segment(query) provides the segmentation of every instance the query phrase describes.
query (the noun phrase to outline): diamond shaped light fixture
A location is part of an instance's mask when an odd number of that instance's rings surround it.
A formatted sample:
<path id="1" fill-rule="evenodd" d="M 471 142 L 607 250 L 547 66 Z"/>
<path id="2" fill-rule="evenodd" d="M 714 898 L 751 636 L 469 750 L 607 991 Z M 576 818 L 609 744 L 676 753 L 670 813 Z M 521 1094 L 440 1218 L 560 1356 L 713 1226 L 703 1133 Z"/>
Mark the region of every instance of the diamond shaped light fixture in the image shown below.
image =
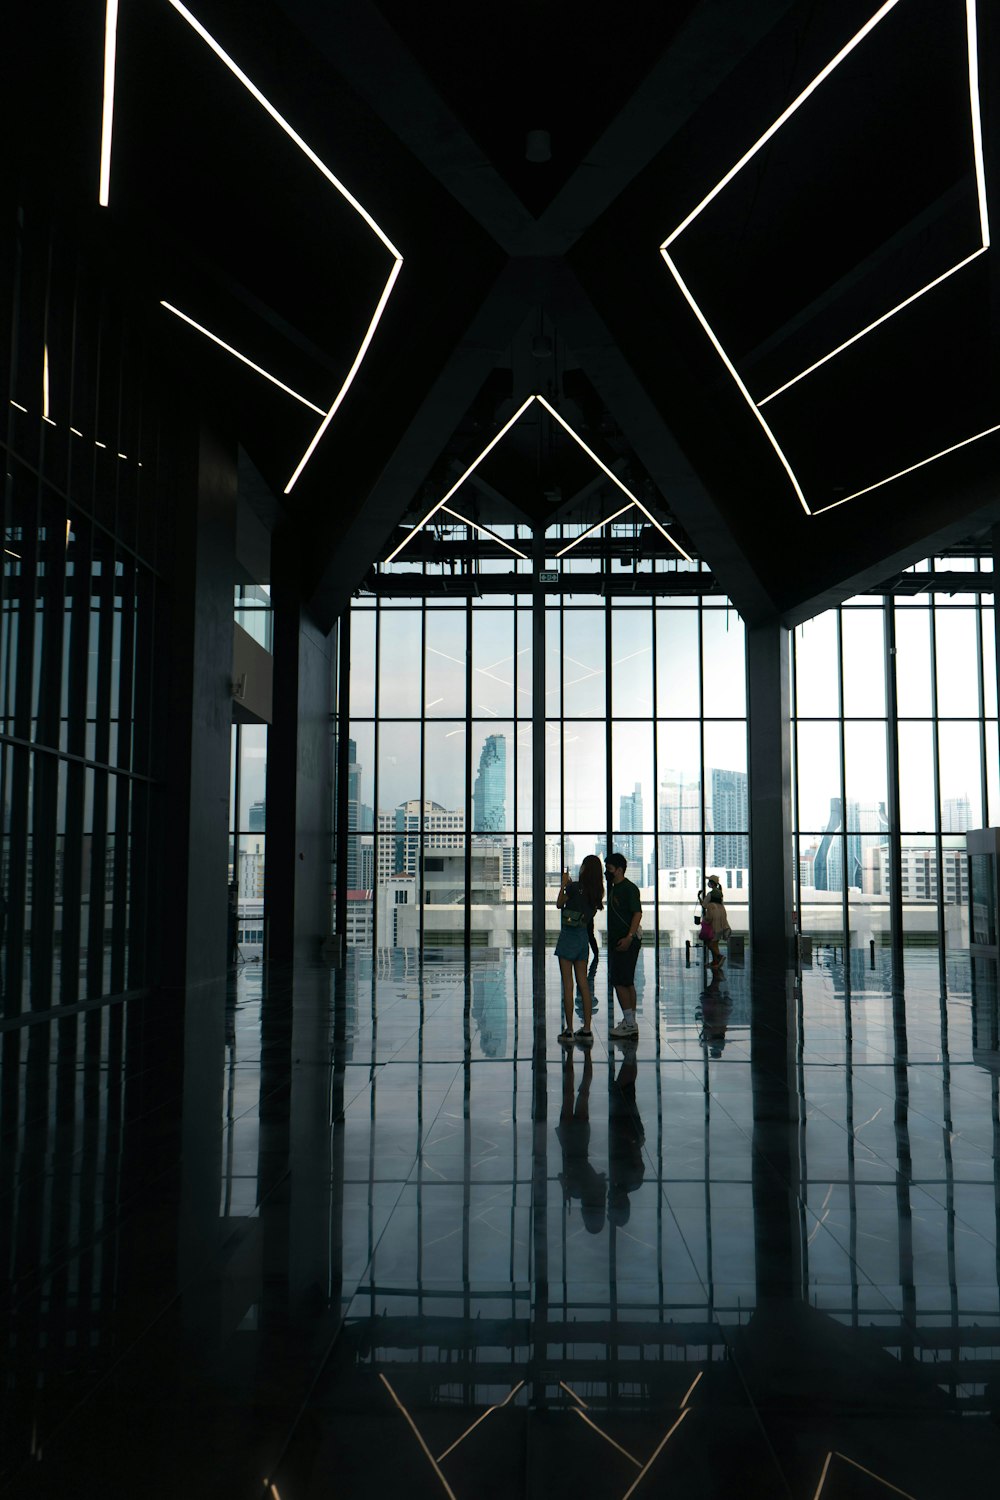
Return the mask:
<path id="1" fill-rule="evenodd" d="M 557 556 L 564 555 L 588 536 L 601 529 L 633 506 L 637 507 L 684 559 L 689 562 L 693 561 L 689 555 L 669 534 L 638 498 L 610 469 L 543 396 L 534 394 L 528 396 L 446 493 L 409 532 L 385 560 L 385 565 L 390 564 L 442 508 L 461 521 L 465 519 L 448 508 L 448 502 L 533 403 L 538 402 L 617 487 L 628 497 L 628 504 L 604 520 L 589 528 L 560 551 Z M 490 532 L 493 537 L 525 560 L 526 555 Z M 487 530 L 469 521 L 464 522 L 481 531 Z"/>
<path id="2" fill-rule="evenodd" d="M 983 255 L 990 245 L 979 88 L 977 0 L 965 0 L 971 137 L 978 196 L 981 243 L 970 254 L 846 339 L 773 391 L 757 399 L 750 392 L 680 272 L 669 250 L 706 208 L 787 123 L 799 109 L 902 0 L 887 0 L 809 83 L 660 245 L 660 252 L 671 275 L 763 431 L 782 466 L 806 515 L 813 516 L 871 492 L 956 450 L 1000 430 L 1000 423 L 826 505 L 812 508 L 762 408 L 887 321 Z"/>
<path id="3" fill-rule="evenodd" d="M 403 263 L 403 257 L 371 215 L 262 93 L 232 58 L 180 0 L 166 0 L 320 173 L 362 219 L 393 259 L 391 268 L 366 331 L 344 379 L 329 408 L 319 407 L 296 392 L 206 328 L 166 302 L 162 306 L 275 385 L 322 416 L 322 421 L 286 484 L 284 493 L 290 493 L 343 402 L 366 355 Z M 118 0 L 107 0 L 99 203 L 107 207 L 110 200 L 111 163 L 117 44 Z"/>

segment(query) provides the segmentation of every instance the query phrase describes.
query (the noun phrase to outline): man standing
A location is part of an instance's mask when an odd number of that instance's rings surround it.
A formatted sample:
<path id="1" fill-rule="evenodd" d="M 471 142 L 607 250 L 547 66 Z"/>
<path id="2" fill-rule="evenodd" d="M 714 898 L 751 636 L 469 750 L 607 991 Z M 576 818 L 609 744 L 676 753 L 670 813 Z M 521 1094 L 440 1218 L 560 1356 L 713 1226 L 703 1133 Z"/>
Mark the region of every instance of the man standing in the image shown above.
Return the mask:
<path id="1" fill-rule="evenodd" d="M 621 1022 L 610 1030 L 609 1035 L 616 1040 L 635 1042 L 638 1035 L 634 979 L 636 964 L 640 952 L 641 899 L 638 887 L 626 878 L 627 859 L 622 853 L 611 853 L 607 858 L 605 866 L 608 884 L 608 942 L 610 957 L 611 980 L 623 1012 Z"/>

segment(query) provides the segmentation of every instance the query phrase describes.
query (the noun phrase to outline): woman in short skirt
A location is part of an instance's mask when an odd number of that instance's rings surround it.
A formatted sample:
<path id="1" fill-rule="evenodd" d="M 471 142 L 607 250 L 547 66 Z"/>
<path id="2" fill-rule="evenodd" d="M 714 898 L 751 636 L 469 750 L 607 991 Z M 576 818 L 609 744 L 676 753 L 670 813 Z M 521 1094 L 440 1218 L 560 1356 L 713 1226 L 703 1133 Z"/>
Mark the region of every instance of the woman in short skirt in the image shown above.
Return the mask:
<path id="1" fill-rule="evenodd" d="M 570 881 L 569 872 L 564 870 L 556 905 L 561 912 L 561 928 L 555 951 L 559 960 L 562 982 L 565 1025 L 559 1036 L 560 1044 L 571 1045 L 575 1040 L 584 1046 L 592 1045 L 591 1017 L 592 1002 L 587 973 L 587 964 L 589 953 L 588 924 L 604 903 L 603 873 L 600 860 L 593 854 L 583 859 L 577 882 Z M 574 975 L 582 997 L 584 1017 L 584 1026 L 573 1033 Z"/>

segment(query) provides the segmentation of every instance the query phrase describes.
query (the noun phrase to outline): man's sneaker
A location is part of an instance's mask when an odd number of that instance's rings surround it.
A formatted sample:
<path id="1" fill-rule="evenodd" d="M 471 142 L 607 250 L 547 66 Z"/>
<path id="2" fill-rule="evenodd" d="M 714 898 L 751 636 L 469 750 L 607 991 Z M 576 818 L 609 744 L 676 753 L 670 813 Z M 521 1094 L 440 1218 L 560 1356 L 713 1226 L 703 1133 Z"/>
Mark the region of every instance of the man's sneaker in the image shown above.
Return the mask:
<path id="1" fill-rule="evenodd" d="M 593 1035 L 591 1030 L 586 1028 L 578 1028 L 574 1035 L 575 1042 L 582 1046 L 588 1047 L 593 1045 Z"/>
<path id="2" fill-rule="evenodd" d="M 629 1025 L 623 1021 L 610 1029 L 609 1035 L 612 1039 L 617 1040 L 636 1041 L 638 1037 L 638 1028 L 637 1024 Z"/>

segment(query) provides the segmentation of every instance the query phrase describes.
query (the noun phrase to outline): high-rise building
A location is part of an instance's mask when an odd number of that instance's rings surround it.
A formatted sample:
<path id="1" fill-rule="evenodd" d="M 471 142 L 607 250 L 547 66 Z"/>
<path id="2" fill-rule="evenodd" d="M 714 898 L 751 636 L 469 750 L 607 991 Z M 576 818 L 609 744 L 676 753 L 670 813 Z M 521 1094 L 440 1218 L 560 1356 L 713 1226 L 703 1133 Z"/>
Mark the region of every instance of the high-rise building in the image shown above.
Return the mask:
<path id="1" fill-rule="evenodd" d="M 844 800 L 835 796 L 831 800 L 828 824 L 817 849 L 813 863 L 814 884 L 817 890 L 839 891 L 843 889 L 845 875 L 844 864 L 845 856 L 847 864 L 846 875 L 848 888 L 864 890 L 864 871 L 874 869 L 872 861 L 865 859 L 865 851 L 888 843 L 888 819 L 884 802 L 865 804 L 852 800 L 847 801 L 847 827 L 846 840 L 841 836 L 844 831 Z"/>
<path id="2" fill-rule="evenodd" d="M 660 786 L 659 825 L 659 868 L 669 870 L 701 866 L 701 780 L 684 772 L 668 771 Z"/>
<path id="3" fill-rule="evenodd" d="M 964 833 L 972 827 L 972 811 L 970 799 L 966 794 L 960 797 L 944 799 L 942 805 L 942 833 Z"/>
<path id="4" fill-rule="evenodd" d="M 249 808 L 248 815 L 248 832 L 257 832 L 264 833 L 266 824 L 266 802 L 261 800 L 252 803 Z"/>
<path id="5" fill-rule="evenodd" d="M 473 827 L 476 832 L 503 832 L 506 826 L 505 800 L 506 786 L 506 738 L 502 733 L 487 736 L 482 749 L 473 791 Z"/>
<path id="6" fill-rule="evenodd" d="M 749 842 L 747 834 L 740 831 L 748 828 L 748 779 L 746 771 L 711 769 L 709 773 L 710 783 L 709 828 L 714 834 L 711 858 L 712 865 L 725 869 L 746 869 L 749 864 Z"/>
<path id="7" fill-rule="evenodd" d="M 635 783 L 633 793 L 623 794 L 620 799 L 619 824 L 620 833 L 617 838 L 617 845 L 619 852 L 623 853 L 632 865 L 637 867 L 637 873 L 641 869 L 643 861 L 643 839 L 640 832 L 644 826 L 644 815 L 641 783 Z"/>
<path id="8" fill-rule="evenodd" d="M 390 812 L 378 814 L 378 842 L 377 883 L 381 886 L 395 875 L 415 875 L 418 868 L 422 825 L 424 852 L 464 849 L 465 822 L 463 810 L 449 811 L 436 802 L 410 799 Z"/>

